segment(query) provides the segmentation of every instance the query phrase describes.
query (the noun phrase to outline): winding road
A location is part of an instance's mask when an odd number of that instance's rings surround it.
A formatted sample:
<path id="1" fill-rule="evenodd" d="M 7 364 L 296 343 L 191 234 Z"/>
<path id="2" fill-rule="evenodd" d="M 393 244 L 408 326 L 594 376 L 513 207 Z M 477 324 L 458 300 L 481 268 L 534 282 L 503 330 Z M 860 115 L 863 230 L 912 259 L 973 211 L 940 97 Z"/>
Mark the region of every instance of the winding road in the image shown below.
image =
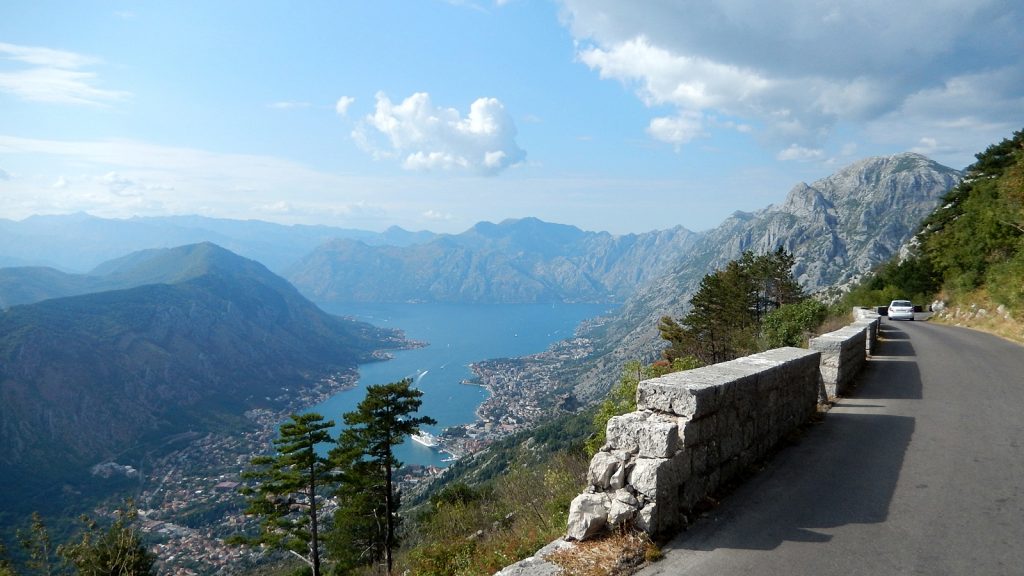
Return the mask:
<path id="1" fill-rule="evenodd" d="M 646 575 L 874 575 L 903 574 L 1024 575 L 1024 347 L 980 332 L 923 322 L 894 322 L 883 318 L 879 355 L 872 357 L 854 392 L 837 403 L 822 421 L 814 425 L 793 445 L 785 448 L 764 468 L 664 548 L 667 557 L 639 573 Z"/>

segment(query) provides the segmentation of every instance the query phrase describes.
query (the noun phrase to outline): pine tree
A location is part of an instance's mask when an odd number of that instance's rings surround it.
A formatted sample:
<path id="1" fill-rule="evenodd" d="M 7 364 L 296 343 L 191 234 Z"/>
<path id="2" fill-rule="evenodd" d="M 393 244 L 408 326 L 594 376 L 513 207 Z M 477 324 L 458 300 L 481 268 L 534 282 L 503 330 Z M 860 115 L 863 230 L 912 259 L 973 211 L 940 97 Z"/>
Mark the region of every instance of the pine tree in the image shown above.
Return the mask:
<path id="1" fill-rule="evenodd" d="M 805 297 L 798 283 L 792 276 L 794 257 L 781 248 L 758 257 L 747 251 L 738 259 L 730 261 L 725 267 L 705 276 L 690 301 L 691 308 L 685 317 L 678 321 L 670 317 L 663 317 L 659 323 L 659 332 L 670 345 L 662 354 L 670 361 L 692 355 L 702 363 L 711 364 L 729 360 L 758 350 L 761 323 L 765 316 L 784 305 L 799 302 Z"/>
<path id="2" fill-rule="evenodd" d="M 335 519 L 335 530 L 346 530 L 344 537 L 339 536 L 338 542 L 360 543 L 368 553 L 362 557 L 367 561 L 384 560 L 389 575 L 393 570 L 393 551 L 398 545 L 397 531 L 399 519 L 400 496 L 393 484 L 393 474 L 401 465 L 394 454 L 393 448 L 405 441 L 407 437 L 418 432 L 421 425 L 436 424 L 431 417 L 411 417 L 421 406 L 422 391 L 411 388 L 411 378 L 390 384 L 369 386 L 364 400 L 359 403 L 356 410 L 343 415 L 344 423 L 348 426 L 339 437 L 331 458 L 341 472 L 341 482 L 338 494 L 340 507 Z"/>
<path id="3" fill-rule="evenodd" d="M 324 417 L 314 412 L 301 415 L 292 414 L 290 421 L 281 425 L 279 437 L 274 440 L 276 455 L 253 458 L 252 463 L 253 468 L 242 476 L 258 481 L 256 488 L 243 491 L 250 497 L 246 514 L 262 516 L 261 533 L 257 538 L 232 538 L 234 543 L 260 543 L 282 548 L 293 553 L 309 565 L 314 576 L 321 576 L 319 521 L 319 499 L 322 490 L 333 481 L 332 466 L 327 459 L 317 454 L 317 445 L 333 443 L 328 431 L 334 426 L 334 421 L 324 421 Z"/>

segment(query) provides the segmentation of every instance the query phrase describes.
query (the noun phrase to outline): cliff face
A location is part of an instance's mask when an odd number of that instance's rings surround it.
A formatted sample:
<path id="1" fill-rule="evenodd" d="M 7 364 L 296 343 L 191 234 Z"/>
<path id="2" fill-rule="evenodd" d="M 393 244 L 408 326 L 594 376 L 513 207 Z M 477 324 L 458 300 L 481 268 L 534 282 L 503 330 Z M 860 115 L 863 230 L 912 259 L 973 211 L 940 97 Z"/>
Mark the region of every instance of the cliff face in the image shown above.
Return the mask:
<path id="1" fill-rule="evenodd" d="M 598 352 L 589 370 L 580 378 L 577 393 L 590 400 L 602 396 L 616 379 L 621 364 L 629 359 L 654 358 L 663 346 L 656 329 L 660 316 L 682 317 L 702 277 L 749 250 L 761 254 L 781 246 L 795 255 L 794 274 L 808 293 L 852 281 L 894 255 L 914 234 L 920 222 L 936 207 L 942 196 L 960 181 L 962 174 L 914 153 L 864 159 L 812 184 L 796 184 L 783 203 L 751 213 L 738 212 L 707 233 L 676 261 L 670 272 L 652 281 L 628 300 L 619 313 L 590 335 L 596 338 Z"/>
<path id="2" fill-rule="evenodd" d="M 699 236 L 681 227 L 669 230 L 621 236 L 583 231 L 574 227 L 529 218 L 495 223 L 480 223 L 463 234 L 441 237 L 426 243 L 410 246 L 372 246 L 353 240 L 336 240 L 321 246 L 289 271 L 287 277 L 308 296 L 317 301 L 384 302 L 421 301 L 491 303 L 578 302 L 621 301 L 691 247 Z"/>

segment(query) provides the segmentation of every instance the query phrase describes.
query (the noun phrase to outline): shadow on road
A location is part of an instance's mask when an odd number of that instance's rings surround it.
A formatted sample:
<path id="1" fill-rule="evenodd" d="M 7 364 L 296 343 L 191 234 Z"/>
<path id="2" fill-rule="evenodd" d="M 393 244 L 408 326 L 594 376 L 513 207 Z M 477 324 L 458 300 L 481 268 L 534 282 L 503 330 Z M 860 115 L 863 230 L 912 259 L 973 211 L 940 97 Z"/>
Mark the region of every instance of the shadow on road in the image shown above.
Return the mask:
<path id="1" fill-rule="evenodd" d="M 881 324 L 879 328 L 879 336 L 880 338 L 878 354 L 886 356 L 916 356 L 915 352 L 908 335 L 901 328 L 894 326 L 891 322 Z"/>
<path id="2" fill-rule="evenodd" d="M 665 548 L 705 551 L 720 549 L 774 550 L 784 542 L 827 542 L 833 537 L 823 530 L 854 523 L 879 523 L 885 521 L 915 427 L 915 418 L 878 413 L 886 407 L 884 402 L 859 402 L 866 399 L 912 399 L 921 397 L 921 378 L 909 341 L 885 341 L 880 352 L 886 356 L 871 359 L 847 405 L 841 401 L 827 414 L 822 422 L 811 426 L 797 443 L 782 450 L 766 468 L 726 498 L 722 506 L 711 514 L 713 519 L 702 520 L 668 544 Z M 900 330 L 886 330 L 897 338 L 906 336 Z M 910 357 L 891 357 L 894 348 Z"/>
<path id="3" fill-rule="evenodd" d="M 880 330 L 881 339 L 875 354 L 870 360 L 857 380 L 854 392 L 846 401 L 861 399 L 919 399 L 923 398 L 922 381 L 915 351 L 904 330 L 889 325 L 883 325 Z M 840 405 L 848 405 L 841 400 Z"/>

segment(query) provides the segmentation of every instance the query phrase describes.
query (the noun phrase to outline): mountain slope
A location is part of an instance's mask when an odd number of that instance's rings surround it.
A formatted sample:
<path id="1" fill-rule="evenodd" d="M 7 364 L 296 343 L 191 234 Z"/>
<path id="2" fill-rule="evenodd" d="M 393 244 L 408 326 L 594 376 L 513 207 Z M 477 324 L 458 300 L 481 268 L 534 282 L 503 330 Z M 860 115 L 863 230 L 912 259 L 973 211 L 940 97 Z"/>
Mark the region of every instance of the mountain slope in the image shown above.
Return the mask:
<path id="1" fill-rule="evenodd" d="M 482 222 L 462 234 L 439 237 L 427 243 L 404 247 L 374 246 L 351 240 L 337 240 L 323 245 L 290 269 L 286 276 L 304 293 L 318 301 L 393 302 L 415 301 L 517 303 L 572 301 L 600 302 L 623 299 L 694 244 L 699 236 L 681 227 L 664 231 L 616 236 L 606 233 L 586 232 L 572 226 L 544 222 L 532 217 L 495 223 Z"/>
<path id="2" fill-rule="evenodd" d="M 399 334 L 326 314 L 261 265 L 208 243 L 148 253 L 110 267 L 124 276 L 159 281 L 130 288 L 55 299 L 13 307 L 0 314 L 0 465 L 5 472 L 0 479 L 0 494 L 24 494 L 27 479 L 38 489 L 80 481 L 90 466 L 127 453 L 136 457 L 172 436 L 186 431 L 201 432 L 239 425 L 244 411 L 256 407 L 282 408 L 292 390 L 309 387 L 328 374 L 352 369 L 357 362 L 370 360 L 373 350 L 397 346 Z"/>
<path id="3" fill-rule="evenodd" d="M 761 254 L 781 246 L 795 255 L 794 273 L 806 291 L 813 292 L 856 279 L 893 255 L 910 239 L 923 219 L 935 208 L 943 195 L 960 181 L 962 174 L 915 153 L 865 159 L 811 184 L 800 183 L 792 189 L 784 202 L 753 213 L 736 213 L 700 239 L 690 252 L 682 255 L 670 272 L 654 280 L 631 297 L 616 315 L 589 334 L 595 339 L 595 354 L 585 374 L 572 376 L 579 382 L 577 393 L 590 400 L 602 396 L 617 378 L 622 364 L 629 359 L 654 359 L 663 346 L 657 332 L 657 320 L 664 315 L 679 317 L 687 311 L 689 300 L 703 276 L 741 255 L 746 250 Z"/>

